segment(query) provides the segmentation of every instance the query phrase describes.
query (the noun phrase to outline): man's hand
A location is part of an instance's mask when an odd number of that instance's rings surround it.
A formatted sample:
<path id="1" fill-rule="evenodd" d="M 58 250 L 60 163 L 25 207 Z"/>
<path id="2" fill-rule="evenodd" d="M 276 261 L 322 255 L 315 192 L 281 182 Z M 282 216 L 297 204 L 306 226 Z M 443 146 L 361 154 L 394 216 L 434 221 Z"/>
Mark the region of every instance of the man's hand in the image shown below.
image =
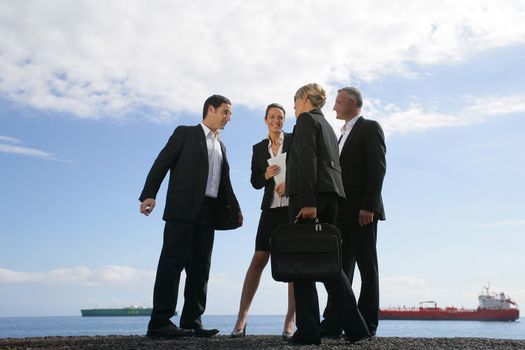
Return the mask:
<path id="1" fill-rule="evenodd" d="M 316 207 L 303 207 L 301 209 L 296 217 L 297 218 L 309 219 L 313 219 L 317 218 L 317 211 Z"/>
<path id="2" fill-rule="evenodd" d="M 374 220 L 374 212 L 361 209 L 359 213 L 359 217 L 358 222 L 359 220 L 359 225 L 362 227 L 373 222 Z"/>
<path id="3" fill-rule="evenodd" d="M 140 212 L 145 215 L 148 216 L 153 210 L 155 206 L 155 199 L 151 198 L 147 198 L 141 203 L 140 208 Z"/>

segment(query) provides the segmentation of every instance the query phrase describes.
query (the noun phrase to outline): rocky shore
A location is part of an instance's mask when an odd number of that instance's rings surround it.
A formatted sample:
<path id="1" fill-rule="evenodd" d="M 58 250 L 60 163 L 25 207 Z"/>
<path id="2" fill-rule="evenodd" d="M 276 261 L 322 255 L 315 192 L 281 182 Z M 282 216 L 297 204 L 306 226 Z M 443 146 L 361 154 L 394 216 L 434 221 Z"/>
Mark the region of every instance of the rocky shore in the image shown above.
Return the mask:
<path id="1" fill-rule="evenodd" d="M 210 338 L 180 338 L 175 340 L 151 339 L 141 336 L 85 336 L 81 337 L 52 337 L 30 338 L 8 338 L 0 339 L 0 349 L 12 350 L 25 349 L 50 349 L 70 350 L 87 349 L 91 350 L 120 349 L 166 350 L 181 349 L 258 349 L 351 349 L 374 350 L 460 350 L 511 350 L 525 349 L 525 340 L 488 339 L 484 338 L 410 338 L 388 337 L 377 337 L 363 344 L 353 345 L 346 341 L 342 340 L 324 339 L 321 346 L 298 346 L 286 343 L 278 336 L 248 336 L 244 338 L 232 339 L 227 336 L 218 336 Z"/>

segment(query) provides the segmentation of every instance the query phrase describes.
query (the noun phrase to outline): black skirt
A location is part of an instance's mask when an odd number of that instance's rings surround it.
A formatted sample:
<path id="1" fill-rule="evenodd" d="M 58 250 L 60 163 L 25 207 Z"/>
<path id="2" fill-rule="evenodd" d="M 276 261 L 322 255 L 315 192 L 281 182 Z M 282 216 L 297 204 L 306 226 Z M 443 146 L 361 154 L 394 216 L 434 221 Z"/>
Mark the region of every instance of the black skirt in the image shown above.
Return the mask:
<path id="1" fill-rule="evenodd" d="M 288 213 L 288 206 L 262 210 L 259 223 L 256 237 L 255 250 L 258 251 L 270 251 L 270 240 L 271 234 L 274 228 L 281 224 L 289 222 Z"/>

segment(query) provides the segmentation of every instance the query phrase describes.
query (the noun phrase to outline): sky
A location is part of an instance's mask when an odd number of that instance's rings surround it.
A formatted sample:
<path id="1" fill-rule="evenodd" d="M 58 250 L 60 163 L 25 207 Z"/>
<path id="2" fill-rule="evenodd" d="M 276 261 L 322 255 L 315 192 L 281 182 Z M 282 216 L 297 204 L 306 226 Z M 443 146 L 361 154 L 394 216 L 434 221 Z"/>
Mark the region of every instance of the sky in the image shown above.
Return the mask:
<path id="1" fill-rule="evenodd" d="M 140 215 L 138 198 L 151 164 L 177 125 L 196 125 L 201 121 L 203 101 L 215 92 L 231 98 L 233 110 L 232 120 L 221 133 L 232 171 L 231 176 L 245 219 L 242 229 L 216 232 L 208 292 L 207 314 L 236 315 L 243 279 L 253 253 L 262 193 L 249 184 L 252 145 L 266 137 L 268 131 L 263 121 L 265 105 L 274 102 L 282 103 L 288 111 L 284 131 L 293 130 L 293 95 L 300 86 L 315 81 L 327 89 L 328 99 L 323 111 L 338 136 L 341 125 L 332 109 L 338 87 L 357 86 L 364 96 L 363 116 L 379 121 L 386 133 L 387 165 L 383 194 L 387 220 L 378 225 L 378 248 L 382 307 L 417 305 L 419 301 L 434 300 L 441 306 L 477 307 L 477 295 L 487 283 L 525 305 L 525 184 L 525 2 L 517 0 L 413 1 L 408 0 L 351 2 L 330 0 L 206 1 L 18 1 L 0 0 L 0 316 L 80 315 L 80 308 L 138 305 L 151 306 L 154 277 L 162 242 L 165 183 L 159 192 L 156 211 L 149 217 Z M 268 265 L 249 313 L 284 315 L 286 308 L 286 285 L 272 280 Z M 322 306 L 327 297 L 322 286 L 318 286 Z M 359 293 L 359 278 L 353 289 Z M 177 309 L 183 308 L 181 295 Z"/>

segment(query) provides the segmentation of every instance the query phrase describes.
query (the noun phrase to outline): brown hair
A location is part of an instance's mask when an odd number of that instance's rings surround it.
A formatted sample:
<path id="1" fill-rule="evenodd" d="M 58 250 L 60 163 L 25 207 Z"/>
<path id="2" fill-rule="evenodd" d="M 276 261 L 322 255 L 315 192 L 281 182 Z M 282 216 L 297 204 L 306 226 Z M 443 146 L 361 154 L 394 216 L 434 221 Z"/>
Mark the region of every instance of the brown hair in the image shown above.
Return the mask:
<path id="1" fill-rule="evenodd" d="M 265 119 L 267 118 L 269 110 L 272 108 L 276 108 L 281 109 L 285 116 L 286 114 L 286 112 L 284 108 L 281 104 L 276 103 L 272 103 L 268 105 L 265 112 Z"/>

